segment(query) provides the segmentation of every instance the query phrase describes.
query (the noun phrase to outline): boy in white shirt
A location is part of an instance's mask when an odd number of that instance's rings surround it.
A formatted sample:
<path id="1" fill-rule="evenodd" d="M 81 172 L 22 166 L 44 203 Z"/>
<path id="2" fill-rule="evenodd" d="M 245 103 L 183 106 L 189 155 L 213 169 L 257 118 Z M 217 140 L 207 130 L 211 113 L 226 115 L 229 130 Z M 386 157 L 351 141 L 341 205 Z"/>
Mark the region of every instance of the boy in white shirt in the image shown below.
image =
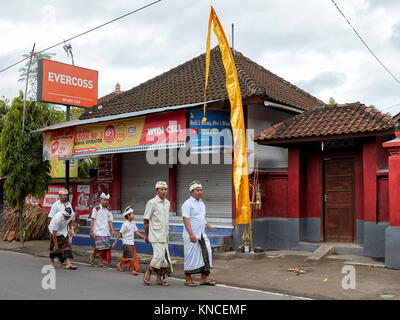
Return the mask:
<path id="1" fill-rule="evenodd" d="M 99 258 L 98 267 L 104 267 L 103 260 L 105 260 L 109 263 L 111 263 L 111 254 L 110 235 L 115 236 L 115 234 L 112 222 L 113 222 L 113 217 L 111 212 L 108 207 L 110 196 L 109 194 L 102 193 L 100 197 L 101 204 L 93 209 L 91 218 L 90 233 L 90 237 L 95 239 L 95 247 L 93 253 L 89 257 L 89 262 L 93 267 L 94 263 L 95 255 L 99 253 Z"/>
<path id="2" fill-rule="evenodd" d="M 117 271 L 124 271 L 120 264 L 122 264 L 129 268 L 132 268 L 132 275 L 138 275 L 139 268 L 139 264 L 138 259 L 136 254 L 136 250 L 134 242 L 134 236 L 135 234 L 143 238 L 145 237 L 139 232 L 137 227 L 133 220 L 134 220 L 134 211 L 132 207 L 127 207 L 123 214 L 126 220 L 123 224 L 116 238 L 112 248 L 116 248 L 115 247 L 120 237 L 122 236 L 123 248 L 123 255 L 120 262 L 117 265 Z"/>

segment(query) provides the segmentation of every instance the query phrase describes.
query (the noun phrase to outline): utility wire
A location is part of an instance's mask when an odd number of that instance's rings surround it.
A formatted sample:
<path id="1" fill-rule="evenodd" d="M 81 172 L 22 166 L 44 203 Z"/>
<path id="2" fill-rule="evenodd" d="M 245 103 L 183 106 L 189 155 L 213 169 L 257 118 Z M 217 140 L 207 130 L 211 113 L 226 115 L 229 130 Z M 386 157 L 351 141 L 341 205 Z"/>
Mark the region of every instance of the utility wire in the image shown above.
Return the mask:
<path id="1" fill-rule="evenodd" d="M 158 0 L 149 4 L 134 10 L 107 22 L 100 25 L 91 29 L 81 33 L 66 40 L 64 40 L 58 43 L 40 51 L 35 54 L 39 54 L 60 45 L 84 35 L 116 21 L 137 12 L 149 7 L 161 1 L 162 0 Z M 31 57 L 26 57 L 5 68 L 1 70 L 0 69 L 0 73 L 5 71 L 22 62 L 30 58 Z"/>
<path id="2" fill-rule="evenodd" d="M 399 104 L 397 104 L 387 107 L 381 109 L 381 111 L 387 110 L 393 108 L 397 106 L 400 106 L 400 102 Z"/>
<path id="3" fill-rule="evenodd" d="M 374 53 L 369 47 L 356 30 L 352 25 L 335 2 L 334 0 L 331 0 L 332 2 L 336 7 L 347 22 L 356 34 L 361 41 L 369 51 L 381 65 L 393 78 L 398 84 L 400 84 L 400 80 L 396 78 L 393 74 L 381 61 Z"/>

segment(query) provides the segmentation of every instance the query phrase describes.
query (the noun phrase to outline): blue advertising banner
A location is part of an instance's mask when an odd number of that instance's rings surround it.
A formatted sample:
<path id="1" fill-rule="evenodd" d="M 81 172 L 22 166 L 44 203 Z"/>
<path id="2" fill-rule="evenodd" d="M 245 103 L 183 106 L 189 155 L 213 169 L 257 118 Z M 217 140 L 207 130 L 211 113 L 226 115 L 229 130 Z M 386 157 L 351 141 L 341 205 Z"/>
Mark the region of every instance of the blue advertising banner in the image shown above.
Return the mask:
<path id="1" fill-rule="evenodd" d="M 203 110 L 191 110 L 189 113 L 190 145 L 191 153 L 212 152 L 218 152 L 224 150 L 231 150 L 233 147 L 233 140 L 230 122 L 230 113 L 225 111 L 211 110 L 207 110 L 207 121 L 203 123 L 202 121 L 203 115 Z"/>

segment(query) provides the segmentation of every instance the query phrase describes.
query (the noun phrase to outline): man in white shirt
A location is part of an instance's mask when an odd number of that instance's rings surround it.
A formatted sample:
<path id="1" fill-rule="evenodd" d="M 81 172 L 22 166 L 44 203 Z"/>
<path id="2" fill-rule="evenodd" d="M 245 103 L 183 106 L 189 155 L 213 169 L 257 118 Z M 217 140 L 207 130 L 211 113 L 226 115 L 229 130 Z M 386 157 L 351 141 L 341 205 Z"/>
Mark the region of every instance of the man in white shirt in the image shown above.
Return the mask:
<path id="1" fill-rule="evenodd" d="M 182 204 L 182 214 L 184 226 L 183 234 L 184 248 L 184 268 L 186 279 L 185 285 L 192 287 L 198 286 L 192 281 L 191 274 L 201 274 L 200 284 L 213 286 L 217 283 L 209 279 L 210 270 L 212 267 L 212 254 L 210 242 L 205 232 L 205 227 L 209 228 L 214 232 L 216 231 L 205 221 L 206 213 L 205 206 L 201 199 L 203 191 L 202 186 L 199 181 L 193 181 L 190 185 L 189 189 L 191 197 Z"/>
<path id="2" fill-rule="evenodd" d="M 68 269 L 74 270 L 78 267 L 72 265 L 70 259 L 73 259 L 70 243 L 68 237 L 68 226 L 73 222 L 69 220 L 71 219 L 72 212 L 71 208 L 67 207 L 62 211 L 58 211 L 53 217 L 50 223 L 48 228 L 50 233 L 50 266 L 54 268 L 54 258 L 58 258 L 61 262 L 66 264 L 65 268 Z"/>
<path id="3" fill-rule="evenodd" d="M 98 267 L 104 267 L 103 262 L 104 258 L 108 263 L 112 263 L 111 262 L 110 229 L 113 237 L 115 234 L 112 222 L 113 218 L 112 214 L 108 207 L 110 196 L 102 193 L 100 197 L 101 201 L 101 204 L 93 209 L 92 212 L 90 230 L 90 237 L 95 239 L 95 247 L 93 253 L 89 258 L 90 265 L 94 265 L 94 259 L 96 254 L 99 254 L 99 258 Z"/>
<path id="4" fill-rule="evenodd" d="M 71 228 L 69 228 L 70 233 L 68 234 L 71 238 L 75 232 L 76 234 L 76 226 L 74 222 L 75 214 L 75 212 L 73 211 L 71 203 L 68 200 L 68 190 L 62 187 L 59 191 L 59 199 L 55 202 L 54 202 L 48 215 L 48 219 L 50 224 L 51 220 L 57 212 L 63 212 L 66 207 L 72 208 L 71 209 L 72 214 L 69 220 L 70 221 L 72 221 Z"/>
<path id="5" fill-rule="evenodd" d="M 168 189 L 167 183 L 162 181 L 156 182 L 156 191 L 157 195 L 152 199 L 147 202 L 144 215 L 145 242 L 150 242 L 153 248 L 153 257 L 149 265 L 149 269 L 145 273 L 143 281 L 146 285 L 150 285 L 150 277 L 153 270 L 157 273 L 156 285 L 168 286 L 168 282 L 162 281 L 161 276 L 164 279 L 170 275 L 172 271 L 172 266 L 168 248 L 169 224 L 169 215 L 170 203 L 166 197 Z"/>

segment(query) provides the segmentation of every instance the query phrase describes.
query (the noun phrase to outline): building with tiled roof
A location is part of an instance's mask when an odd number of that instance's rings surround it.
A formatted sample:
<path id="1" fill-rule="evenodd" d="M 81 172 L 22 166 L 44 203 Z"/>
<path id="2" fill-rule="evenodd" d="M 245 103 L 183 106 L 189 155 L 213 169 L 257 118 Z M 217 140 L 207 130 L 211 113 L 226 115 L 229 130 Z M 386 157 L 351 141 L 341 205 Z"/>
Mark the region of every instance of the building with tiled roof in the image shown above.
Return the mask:
<path id="1" fill-rule="evenodd" d="M 205 53 L 176 67 L 131 89 L 121 93 L 109 100 L 101 102 L 102 107 L 95 106 L 86 110 L 79 119 L 85 119 L 101 117 L 144 110 L 183 105 L 202 103 L 204 98 L 205 68 Z M 233 51 L 242 97 L 244 103 L 251 98 L 258 98 L 268 100 L 304 111 L 312 108 L 325 106 L 325 103 L 254 62 L 237 51 Z M 210 54 L 210 68 L 207 93 L 207 101 L 228 100 L 227 91 L 225 85 L 225 72 L 221 57 L 219 48 L 215 47 Z"/>
<path id="2" fill-rule="evenodd" d="M 255 140 L 260 144 L 269 144 L 292 143 L 298 141 L 328 140 L 331 138 L 364 136 L 382 134 L 389 134 L 393 133 L 396 120 L 389 117 L 370 107 L 367 107 L 359 102 L 354 103 L 342 104 L 309 110 L 303 113 L 287 119 L 263 130 L 255 134 Z"/>
<path id="3" fill-rule="evenodd" d="M 391 118 L 372 108 L 358 102 L 312 109 L 267 126 L 254 135 L 256 143 L 267 148 L 274 146 L 288 150 L 288 170 L 278 173 L 268 173 L 260 178 L 262 190 L 267 190 L 267 204 L 263 213 L 264 221 L 258 219 L 257 228 L 269 230 L 264 237 L 278 248 L 302 248 L 306 250 L 317 249 L 319 245 L 325 242 L 334 243 L 333 248 L 338 252 L 382 258 L 389 265 L 400 269 L 400 254 L 398 250 L 398 244 L 400 240 L 400 215 L 390 208 L 396 207 L 394 199 L 398 196 L 399 186 L 400 155 L 399 150 L 400 143 L 397 118 Z"/>
<path id="4" fill-rule="evenodd" d="M 235 226 L 236 213 L 232 182 L 232 139 L 230 123 L 230 104 L 226 88 L 226 75 L 219 48 L 211 49 L 209 78 L 206 99 L 206 110 L 207 123 L 202 122 L 203 113 L 205 74 L 205 54 L 200 55 L 131 89 L 102 100 L 96 106 L 86 109 L 78 120 L 43 129 L 50 137 L 52 129 L 56 140 L 58 131 L 67 128 L 75 132 L 73 158 L 101 156 L 104 164 L 98 171 L 99 183 L 93 190 L 111 192 L 112 207 L 115 220 L 123 219 L 120 213 L 127 205 L 134 205 L 137 221 L 141 223 L 146 202 L 154 196 L 154 185 L 159 179 L 168 183 L 168 198 L 171 204 L 171 222 L 182 228 L 181 208 L 189 196 L 188 186 L 194 180 L 199 180 L 204 188 L 203 200 L 207 207 L 207 220 L 217 225 L 221 236 L 229 236 L 235 249 L 241 241 L 241 226 Z M 325 103 L 256 63 L 235 50 L 233 54 L 237 71 L 242 98 L 244 119 L 248 135 L 249 173 L 259 170 L 260 176 L 267 177 L 272 184 L 263 190 L 262 209 L 254 215 L 264 218 L 286 213 L 279 205 L 287 196 L 287 188 L 280 183 L 287 178 L 288 162 L 288 149 L 254 144 L 250 138 L 254 133 L 299 114 L 326 107 Z M 276 242 L 266 243 L 265 238 L 271 228 L 256 231 L 254 245 L 266 249 L 276 247 Z M 158 137 L 165 137 L 164 132 L 178 134 L 177 140 L 158 143 Z M 279 220 L 285 232 L 277 226 L 274 230 L 278 237 L 292 231 Z M 73 237 L 76 244 L 88 244 L 85 235 Z M 142 244 L 138 239 L 137 252 L 147 252 L 146 244 Z M 151 135 L 157 143 L 150 143 L 146 138 Z M 177 247 L 177 256 L 183 251 Z M 270 220 L 259 219 L 263 223 Z"/>

